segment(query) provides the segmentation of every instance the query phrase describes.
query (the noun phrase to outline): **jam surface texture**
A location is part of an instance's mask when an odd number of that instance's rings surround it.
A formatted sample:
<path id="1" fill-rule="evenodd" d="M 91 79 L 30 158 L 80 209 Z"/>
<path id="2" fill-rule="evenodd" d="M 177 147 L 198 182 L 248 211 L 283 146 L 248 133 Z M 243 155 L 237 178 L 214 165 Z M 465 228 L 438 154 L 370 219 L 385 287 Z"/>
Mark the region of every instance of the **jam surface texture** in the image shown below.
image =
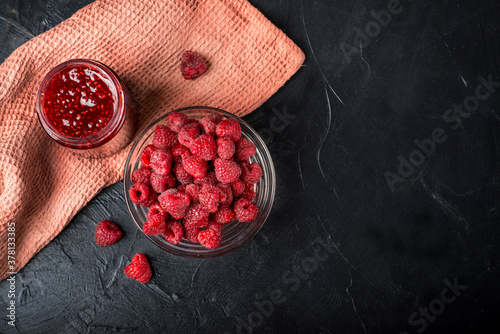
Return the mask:
<path id="1" fill-rule="evenodd" d="M 48 83 L 45 90 L 42 94 L 42 107 L 49 123 L 56 131 L 65 136 L 76 138 L 82 138 L 91 136 L 101 131 L 109 122 L 113 116 L 117 94 L 112 81 L 105 73 L 91 66 L 82 64 L 64 68 L 53 77 Z"/>

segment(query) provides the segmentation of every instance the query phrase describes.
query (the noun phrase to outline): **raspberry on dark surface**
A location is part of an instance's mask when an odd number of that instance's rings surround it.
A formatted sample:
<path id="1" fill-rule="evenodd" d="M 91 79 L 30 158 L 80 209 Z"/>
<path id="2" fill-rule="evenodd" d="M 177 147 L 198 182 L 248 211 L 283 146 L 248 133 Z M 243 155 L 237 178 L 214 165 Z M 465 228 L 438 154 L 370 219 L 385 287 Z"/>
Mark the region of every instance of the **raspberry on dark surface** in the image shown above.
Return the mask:
<path id="1" fill-rule="evenodd" d="M 205 73 L 207 69 L 207 65 L 204 58 L 192 51 L 188 50 L 183 53 L 181 60 L 180 69 L 184 79 L 189 80 L 195 79 L 199 77 Z"/>
<path id="2" fill-rule="evenodd" d="M 129 196 L 132 202 L 136 204 L 141 205 L 146 204 L 149 198 L 150 194 L 150 189 L 146 184 L 142 183 L 134 183 L 129 190 Z"/>
<path id="3" fill-rule="evenodd" d="M 167 119 L 167 124 L 171 130 L 177 133 L 178 133 L 181 128 L 188 122 L 188 117 L 185 115 L 179 112 L 173 112 L 168 114 Z"/>
<path id="4" fill-rule="evenodd" d="M 203 134 L 191 141 L 190 145 L 190 150 L 193 154 L 198 156 L 207 161 L 215 159 L 217 152 L 217 146 L 214 137 L 207 134 Z"/>
<path id="5" fill-rule="evenodd" d="M 258 216 L 259 215 L 259 211 L 256 205 L 249 200 L 244 198 L 240 198 L 235 202 L 234 207 L 234 211 L 236 219 L 241 222 L 251 222 L 255 220 Z"/>
<path id="6" fill-rule="evenodd" d="M 158 174 L 165 175 L 169 174 L 171 168 L 172 162 L 172 152 L 168 149 L 163 149 L 159 148 L 154 151 L 151 156 L 151 166 L 154 172 Z"/>
<path id="7" fill-rule="evenodd" d="M 183 159 L 183 166 L 186 171 L 193 176 L 193 177 L 198 178 L 205 176 L 207 173 L 208 165 L 206 161 L 201 158 L 197 156 L 190 156 L 185 159 Z"/>
<path id="8" fill-rule="evenodd" d="M 209 135 L 215 136 L 215 129 L 218 123 L 222 120 L 222 116 L 214 114 L 212 114 L 204 117 L 200 120 L 200 124 L 204 132 L 205 133 Z"/>
<path id="9" fill-rule="evenodd" d="M 220 158 L 225 159 L 231 159 L 233 156 L 235 152 L 235 143 L 228 137 L 221 137 L 216 140 L 217 146 L 217 153 Z"/>
<path id="10" fill-rule="evenodd" d="M 180 240 L 184 237 L 184 230 L 182 225 L 179 221 L 173 220 L 171 220 L 166 222 L 166 229 L 163 236 L 166 241 L 172 244 L 179 244 Z"/>
<path id="11" fill-rule="evenodd" d="M 240 161 L 249 159 L 249 157 L 256 154 L 256 147 L 252 142 L 247 139 L 243 137 L 242 138 L 235 142 L 236 158 L 239 162 Z"/>
<path id="12" fill-rule="evenodd" d="M 216 134 L 219 138 L 222 137 L 229 137 L 232 141 L 236 141 L 240 139 L 241 137 L 241 128 L 240 124 L 237 120 L 233 119 L 228 119 L 221 121 L 216 127 Z"/>
<path id="13" fill-rule="evenodd" d="M 99 247 L 103 247 L 108 246 L 114 244 L 121 239 L 122 235 L 122 231 L 117 224 L 108 220 L 103 220 L 97 224 L 95 231 L 95 239 L 94 237 L 96 243 Z"/>
<path id="14" fill-rule="evenodd" d="M 176 184 L 176 180 L 174 176 L 171 174 L 163 175 L 155 173 L 157 172 L 152 172 L 150 178 L 151 188 L 158 193 L 162 193 L 169 189 L 173 188 Z"/>
<path id="15" fill-rule="evenodd" d="M 151 160 L 150 162 L 151 155 L 156 149 L 157 148 L 153 145 L 147 145 L 144 149 L 141 154 L 140 159 L 142 166 L 149 168 L 151 168 Z"/>
<path id="16" fill-rule="evenodd" d="M 145 167 L 141 167 L 133 172 L 131 178 L 132 182 L 135 183 L 143 183 L 147 185 L 150 185 L 150 178 L 152 173 L 150 168 Z"/>
<path id="17" fill-rule="evenodd" d="M 239 177 L 241 173 L 240 167 L 232 160 L 225 160 L 220 158 L 216 158 L 214 162 L 215 175 L 218 181 L 224 183 L 231 183 L 236 181 Z"/>
<path id="18" fill-rule="evenodd" d="M 201 135 L 201 129 L 199 123 L 195 122 L 197 123 L 188 123 L 181 128 L 178 134 L 178 137 L 179 143 L 189 148 L 192 141 Z"/>
<path id="19" fill-rule="evenodd" d="M 161 234 L 165 232 L 166 226 L 165 220 L 162 215 L 158 214 L 156 215 L 151 215 L 151 217 L 147 219 L 143 226 L 143 233 L 147 235 L 157 235 Z"/>
<path id="20" fill-rule="evenodd" d="M 124 270 L 125 275 L 132 279 L 134 279 L 142 283 L 147 283 L 151 279 L 152 275 L 152 271 L 149 263 L 146 257 L 141 253 L 137 253 L 132 259 L 130 264 L 125 267 Z"/>
<path id="21" fill-rule="evenodd" d="M 171 130 L 168 126 L 164 125 L 158 125 L 155 130 L 154 134 L 153 135 L 153 145 L 157 148 L 170 148 L 177 143 L 177 133 Z"/>

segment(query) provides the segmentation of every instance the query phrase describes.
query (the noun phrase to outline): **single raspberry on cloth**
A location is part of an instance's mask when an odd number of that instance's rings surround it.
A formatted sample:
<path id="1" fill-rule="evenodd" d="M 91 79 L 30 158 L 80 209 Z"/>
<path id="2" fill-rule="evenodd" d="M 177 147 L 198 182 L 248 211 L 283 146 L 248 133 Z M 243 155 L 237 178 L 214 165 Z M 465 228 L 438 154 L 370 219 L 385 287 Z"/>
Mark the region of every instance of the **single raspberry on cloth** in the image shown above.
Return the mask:
<path id="1" fill-rule="evenodd" d="M 95 232 L 95 241 L 98 246 L 103 247 L 111 245 L 117 242 L 122 236 L 122 232 L 118 225 L 108 220 L 104 220 L 97 224 Z"/>
<path id="2" fill-rule="evenodd" d="M 204 59 L 200 56 L 193 52 L 188 50 L 184 52 L 181 58 L 180 70 L 184 78 L 188 80 L 194 79 L 199 77 L 205 73 L 207 69 L 207 65 Z"/>

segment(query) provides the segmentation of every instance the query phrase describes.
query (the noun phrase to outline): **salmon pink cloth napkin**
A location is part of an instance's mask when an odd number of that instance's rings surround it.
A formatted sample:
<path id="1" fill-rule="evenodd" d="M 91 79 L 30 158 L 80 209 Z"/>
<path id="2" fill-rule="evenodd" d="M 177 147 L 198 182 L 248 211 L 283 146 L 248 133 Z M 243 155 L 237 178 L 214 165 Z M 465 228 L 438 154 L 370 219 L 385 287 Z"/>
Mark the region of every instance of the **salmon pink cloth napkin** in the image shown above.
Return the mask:
<path id="1" fill-rule="evenodd" d="M 36 92 L 43 76 L 57 64 L 73 58 L 87 58 L 99 61 L 112 68 L 130 90 L 138 117 L 137 133 L 141 132 L 150 122 L 165 113 L 181 107 L 200 105 L 217 107 L 241 116 L 255 109 L 277 91 L 299 68 L 304 60 L 304 55 L 298 47 L 246 0 L 99 0 L 82 9 L 61 24 L 21 46 L 0 67 L 0 236 L 0 280 L 19 270 L 60 232 L 78 211 L 104 187 L 119 181 L 122 177 L 125 159 L 131 145 L 113 156 L 102 158 L 84 158 L 53 142 L 40 126 L 35 109 Z M 208 71 L 197 80 L 184 80 L 179 69 L 180 57 L 185 50 L 193 50 L 206 58 L 210 65 Z M 8 264 L 8 225 L 15 225 L 15 266 L 11 269 Z"/>

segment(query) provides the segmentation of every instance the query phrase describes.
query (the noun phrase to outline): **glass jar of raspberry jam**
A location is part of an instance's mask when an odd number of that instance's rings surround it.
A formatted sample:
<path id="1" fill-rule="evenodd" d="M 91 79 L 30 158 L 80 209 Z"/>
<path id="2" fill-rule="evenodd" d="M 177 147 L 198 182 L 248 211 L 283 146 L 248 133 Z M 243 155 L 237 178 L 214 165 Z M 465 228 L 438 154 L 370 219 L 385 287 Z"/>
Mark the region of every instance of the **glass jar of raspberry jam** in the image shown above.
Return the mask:
<path id="1" fill-rule="evenodd" d="M 38 90 L 36 108 L 40 122 L 47 134 L 58 143 L 72 149 L 78 150 L 90 156 L 105 156 L 116 153 L 128 144 L 134 133 L 134 125 L 132 112 L 129 107 L 129 95 L 123 83 L 111 69 L 99 62 L 87 59 L 73 59 L 60 64 L 54 68 L 44 77 Z"/>

